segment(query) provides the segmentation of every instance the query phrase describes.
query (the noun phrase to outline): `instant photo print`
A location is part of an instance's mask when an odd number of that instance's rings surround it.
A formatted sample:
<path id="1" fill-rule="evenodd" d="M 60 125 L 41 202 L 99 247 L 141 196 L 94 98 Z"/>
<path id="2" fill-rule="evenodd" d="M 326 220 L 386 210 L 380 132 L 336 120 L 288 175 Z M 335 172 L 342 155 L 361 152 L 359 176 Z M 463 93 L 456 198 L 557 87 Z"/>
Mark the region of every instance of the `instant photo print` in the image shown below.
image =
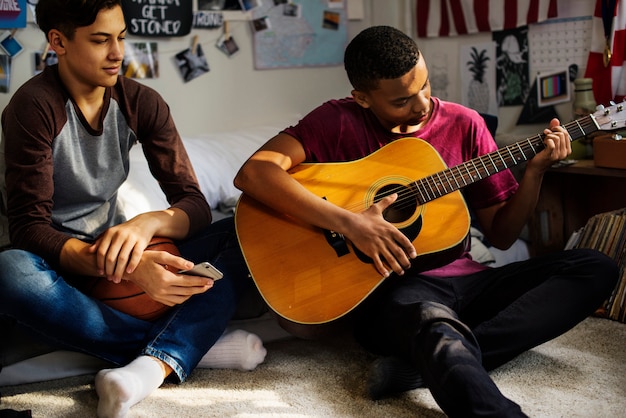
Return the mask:
<path id="1" fill-rule="evenodd" d="M 0 36 L 0 47 L 9 57 L 14 58 L 22 52 L 24 48 L 17 40 L 14 36 L 12 32 L 7 30 L 3 32 Z"/>

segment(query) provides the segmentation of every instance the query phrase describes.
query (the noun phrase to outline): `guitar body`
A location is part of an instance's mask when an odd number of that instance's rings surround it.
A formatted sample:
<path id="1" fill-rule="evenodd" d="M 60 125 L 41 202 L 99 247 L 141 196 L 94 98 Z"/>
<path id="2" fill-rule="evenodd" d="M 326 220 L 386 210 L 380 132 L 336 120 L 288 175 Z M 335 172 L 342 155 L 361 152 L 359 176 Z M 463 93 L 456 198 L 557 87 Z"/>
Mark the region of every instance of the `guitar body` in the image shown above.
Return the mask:
<path id="1" fill-rule="evenodd" d="M 340 318 L 350 312 L 371 294 L 384 280 L 365 256 L 338 235 L 279 213 L 244 194 L 238 203 L 235 215 L 237 233 L 247 265 L 261 294 L 271 309 L 287 320 L 301 324 L 324 324 Z M 395 141 L 360 160 L 339 163 L 301 164 L 290 171 L 292 177 L 314 194 L 348 210 L 361 212 L 390 192 L 399 191 L 400 197 L 385 214 L 385 218 L 401 230 L 413 243 L 419 255 L 414 262 L 414 269 L 421 271 L 443 265 L 453 260 L 463 252 L 470 225 L 470 215 L 461 194 L 458 190 L 421 205 L 412 190 L 412 182 L 447 168 L 440 156 L 427 142 L 418 139 L 408 138 Z"/>
<path id="2" fill-rule="evenodd" d="M 361 212 L 386 195 L 398 192 L 399 198 L 382 214 L 412 241 L 419 255 L 411 268 L 419 272 L 444 265 L 462 254 L 470 226 L 470 216 L 459 189 L 530 159 L 544 148 L 545 134 L 538 134 L 448 169 L 435 149 L 421 139 L 409 138 L 397 140 L 360 160 L 342 163 L 302 164 L 291 170 L 290 174 L 312 193 L 350 211 Z M 242 251 L 257 287 L 271 309 L 281 316 L 280 323 L 291 325 L 290 329 L 323 328 L 350 312 L 370 295 L 384 280 L 366 257 L 337 234 L 304 223 L 275 211 L 243 194 L 235 212 L 236 228 Z M 564 125 L 572 142 L 599 130 L 616 130 L 626 128 L 626 101 L 607 108 L 601 107 L 594 113 Z"/>

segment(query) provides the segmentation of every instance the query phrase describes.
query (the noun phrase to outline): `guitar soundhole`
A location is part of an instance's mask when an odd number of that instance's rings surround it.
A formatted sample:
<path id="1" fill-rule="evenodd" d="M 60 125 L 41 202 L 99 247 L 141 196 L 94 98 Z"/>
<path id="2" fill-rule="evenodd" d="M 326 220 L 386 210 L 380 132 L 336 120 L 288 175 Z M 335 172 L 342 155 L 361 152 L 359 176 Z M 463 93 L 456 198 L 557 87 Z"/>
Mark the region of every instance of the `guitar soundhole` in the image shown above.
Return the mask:
<path id="1" fill-rule="evenodd" d="M 396 184 L 390 184 L 380 188 L 374 198 L 374 202 L 380 201 L 381 199 L 394 193 L 398 193 L 398 197 L 396 201 L 386 209 L 383 213 L 384 218 L 391 223 L 401 223 L 411 218 L 417 209 L 418 205 L 414 192 L 407 186 Z"/>

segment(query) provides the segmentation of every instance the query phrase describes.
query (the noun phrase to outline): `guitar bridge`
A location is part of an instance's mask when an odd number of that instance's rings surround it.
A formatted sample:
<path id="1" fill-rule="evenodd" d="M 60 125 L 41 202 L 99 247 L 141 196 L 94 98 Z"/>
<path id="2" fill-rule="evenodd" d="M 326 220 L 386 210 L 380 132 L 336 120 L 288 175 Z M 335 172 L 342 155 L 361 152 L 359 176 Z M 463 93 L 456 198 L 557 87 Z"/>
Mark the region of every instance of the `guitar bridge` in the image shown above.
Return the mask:
<path id="1" fill-rule="evenodd" d="M 338 257 L 346 255 L 350 252 L 347 244 L 343 235 L 332 230 L 324 229 L 324 233 L 326 240 L 335 251 Z"/>

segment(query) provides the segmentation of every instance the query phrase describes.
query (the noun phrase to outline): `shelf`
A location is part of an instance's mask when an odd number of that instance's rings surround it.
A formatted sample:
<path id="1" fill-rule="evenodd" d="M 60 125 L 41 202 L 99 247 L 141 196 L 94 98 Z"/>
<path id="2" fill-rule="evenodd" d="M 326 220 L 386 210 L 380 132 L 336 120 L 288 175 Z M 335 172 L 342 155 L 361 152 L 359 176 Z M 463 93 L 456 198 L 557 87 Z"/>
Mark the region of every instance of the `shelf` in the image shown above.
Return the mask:
<path id="1" fill-rule="evenodd" d="M 555 168 L 551 168 L 549 172 L 553 173 L 574 174 L 578 174 L 596 176 L 602 176 L 622 178 L 626 178 L 626 169 L 609 168 L 599 167 L 595 166 L 594 161 L 590 159 L 588 160 L 579 160 L 575 163 L 570 165 L 563 165 Z"/>
<path id="2" fill-rule="evenodd" d="M 545 174 L 538 202 L 535 211 L 528 223 L 531 252 L 536 255 L 562 250 L 572 233 L 584 226 L 593 215 L 626 207 L 626 170 L 609 168 L 595 167 L 593 160 L 580 160 L 574 164 L 551 169 Z"/>

